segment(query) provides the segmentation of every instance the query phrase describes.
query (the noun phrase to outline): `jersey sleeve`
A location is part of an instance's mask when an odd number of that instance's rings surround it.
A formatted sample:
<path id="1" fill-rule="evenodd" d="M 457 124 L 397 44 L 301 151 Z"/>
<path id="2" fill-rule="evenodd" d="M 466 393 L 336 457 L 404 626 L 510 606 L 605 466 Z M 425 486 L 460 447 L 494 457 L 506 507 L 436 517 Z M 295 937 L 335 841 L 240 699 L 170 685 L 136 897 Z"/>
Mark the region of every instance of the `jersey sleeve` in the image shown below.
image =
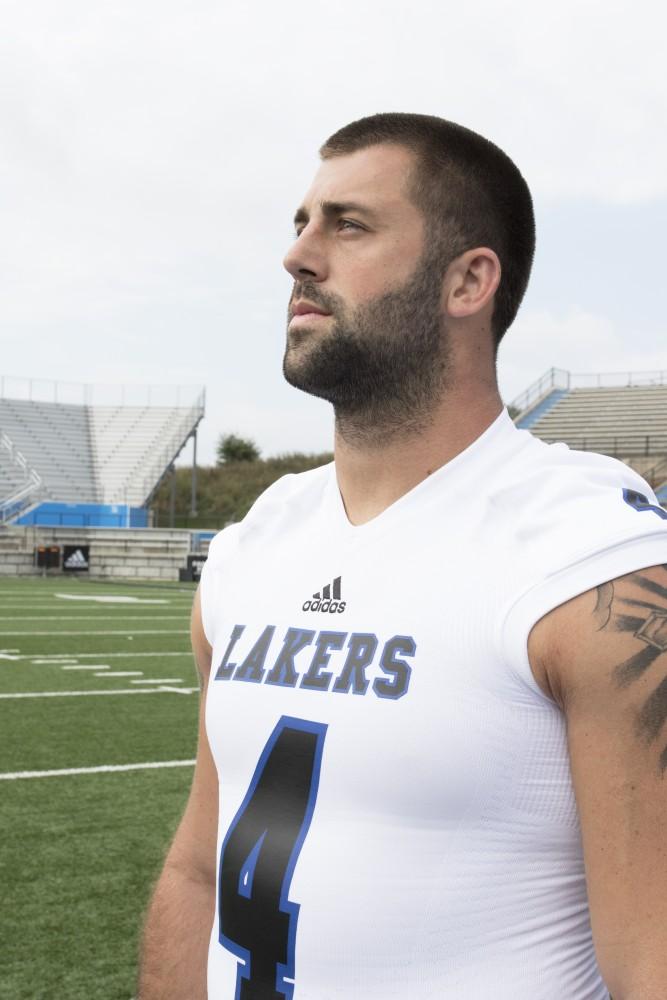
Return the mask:
<path id="1" fill-rule="evenodd" d="M 560 502 L 545 505 L 539 516 L 531 521 L 532 543 L 517 555 L 522 586 L 506 608 L 500 628 L 502 653 L 505 663 L 537 692 L 544 697 L 534 677 L 528 658 L 528 639 L 533 626 L 554 608 L 595 587 L 629 573 L 655 565 L 667 564 L 667 512 L 661 507 L 649 486 L 634 472 L 615 462 L 602 477 L 582 478 L 565 475 L 556 490 Z"/>
<path id="2" fill-rule="evenodd" d="M 211 541 L 207 559 L 202 569 L 199 586 L 202 623 L 205 636 L 212 648 L 215 640 L 215 631 L 216 609 L 219 605 L 221 597 L 219 592 L 221 575 L 220 571 L 233 548 L 238 530 L 238 523 L 221 530 Z"/>

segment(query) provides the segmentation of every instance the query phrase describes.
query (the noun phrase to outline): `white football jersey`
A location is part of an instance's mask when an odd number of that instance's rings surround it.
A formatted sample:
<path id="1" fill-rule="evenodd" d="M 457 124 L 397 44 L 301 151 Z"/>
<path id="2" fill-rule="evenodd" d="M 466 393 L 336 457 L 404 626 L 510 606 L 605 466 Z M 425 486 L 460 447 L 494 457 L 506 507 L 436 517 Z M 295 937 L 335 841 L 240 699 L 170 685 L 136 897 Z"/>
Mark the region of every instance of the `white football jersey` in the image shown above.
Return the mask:
<path id="1" fill-rule="evenodd" d="M 607 997 L 593 951 L 578 819 L 570 780 L 563 713 L 537 687 L 527 659 L 527 635 L 547 611 L 591 587 L 642 567 L 667 562 L 667 516 L 642 478 L 613 459 L 540 442 L 503 413 L 472 445 L 367 524 L 354 527 L 347 520 L 333 465 L 280 480 L 259 499 L 243 522 L 224 530 L 213 541 L 201 582 L 203 624 L 214 653 L 206 707 L 207 733 L 219 776 L 218 886 L 207 973 L 209 1000 L 556 1000 L 602 1000 Z"/>

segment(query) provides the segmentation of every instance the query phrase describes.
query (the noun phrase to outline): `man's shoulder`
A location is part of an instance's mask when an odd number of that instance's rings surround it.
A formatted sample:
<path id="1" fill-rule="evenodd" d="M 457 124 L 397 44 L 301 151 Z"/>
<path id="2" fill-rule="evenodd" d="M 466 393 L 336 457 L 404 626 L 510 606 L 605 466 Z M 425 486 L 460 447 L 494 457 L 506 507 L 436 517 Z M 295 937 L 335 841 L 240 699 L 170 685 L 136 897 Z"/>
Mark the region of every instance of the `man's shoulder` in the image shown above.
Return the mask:
<path id="1" fill-rule="evenodd" d="M 286 474 L 274 482 L 261 493 L 242 520 L 226 526 L 212 539 L 209 549 L 209 561 L 213 563 L 226 558 L 236 546 L 262 533 L 275 532 L 284 524 L 293 524 L 296 518 L 313 508 L 322 498 L 330 477 L 333 463 L 302 472 Z"/>
<path id="2" fill-rule="evenodd" d="M 283 514 L 286 510 L 294 512 L 301 506 L 309 506 L 318 498 L 322 496 L 330 477 L 333 463 L 328 464 L 298 473 L 289 473 L 279 478 L 260 494 L 241 523 L 243 525 L 251 524 L 257 518 L 265 519 L 279 513 Z"/>
<path id="3" fill-rule="evenodd" d="M 511 520 L 518 541 L 531 539 L 539 548 L 541 540 L 550 548 L 559 536 L 585 548 L 589 540 L 609 541 L 650 531 L 667 529 L 667 521 L 649 484 L 632 468 L 613 457 L 570 449 L 565 443 L 547 444 L 531 436 L 526 445 L 506 467 L 495 489 L 495 500 Z M 647 512 L 648 516 L 637 517 L 641 512 Z"/>

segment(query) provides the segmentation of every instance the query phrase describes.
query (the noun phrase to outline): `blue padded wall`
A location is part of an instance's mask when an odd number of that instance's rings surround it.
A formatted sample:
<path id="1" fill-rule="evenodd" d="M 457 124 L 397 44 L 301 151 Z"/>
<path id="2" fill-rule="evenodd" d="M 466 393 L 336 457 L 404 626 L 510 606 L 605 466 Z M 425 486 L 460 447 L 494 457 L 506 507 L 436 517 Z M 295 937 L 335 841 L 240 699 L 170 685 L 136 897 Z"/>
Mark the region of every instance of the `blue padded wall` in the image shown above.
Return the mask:
<path id="1" fill-rule="evenodd" d="M 124 505 L 82 504 L 72 504 L 57 502 L 44 502 L 18 519 L 15 523 L 22 525 L 55 526 L 62 527 L 109 527 L 118 528 L 131 527 L 144 528 L 148 526 L 148 512 L 146 508 L 128 507 Z"/>

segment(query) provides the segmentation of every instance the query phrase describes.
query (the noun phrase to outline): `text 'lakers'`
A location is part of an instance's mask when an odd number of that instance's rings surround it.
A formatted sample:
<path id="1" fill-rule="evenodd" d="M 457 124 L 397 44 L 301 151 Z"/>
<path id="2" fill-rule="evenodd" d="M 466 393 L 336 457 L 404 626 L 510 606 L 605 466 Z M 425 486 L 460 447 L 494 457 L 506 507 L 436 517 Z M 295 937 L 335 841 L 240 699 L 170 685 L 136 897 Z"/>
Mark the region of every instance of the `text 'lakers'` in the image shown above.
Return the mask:
<path id="1" fill-rule="evenodd" d="M 406 694 L 410 683 L 411 667 L 407 660 L 415 656 L 416 644 L 411 636 L 395 635 L 381 644 L 376 634 L 322 630 L 318 631 L 289 627 L 281 639 L 275 635 L 276 626 L 265 626 L 258 638 L 248 644 L 244 625 L 234 625 L 225 653 L 215 673 L 215 680 L 232 680 L 325 692 L 365 695 L 370 688 L 380 698 L 397 699 Z"/>

